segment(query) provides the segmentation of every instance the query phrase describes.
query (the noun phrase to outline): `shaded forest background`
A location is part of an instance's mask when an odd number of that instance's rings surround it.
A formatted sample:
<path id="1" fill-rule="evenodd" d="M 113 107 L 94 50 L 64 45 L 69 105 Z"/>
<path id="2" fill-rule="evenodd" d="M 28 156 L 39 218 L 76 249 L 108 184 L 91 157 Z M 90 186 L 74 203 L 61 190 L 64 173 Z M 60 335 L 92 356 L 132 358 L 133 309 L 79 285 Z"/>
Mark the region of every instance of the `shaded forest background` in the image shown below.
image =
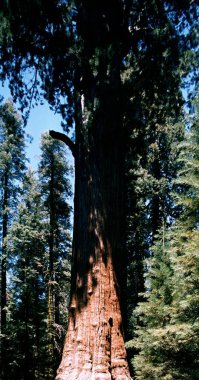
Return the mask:
<path id="1" fill-rule="evenodd" d="M 128 47 L 123 47 L 126 53 L 121 76 L 123 85 L 121 91 L 125 104 L 123 122 L 127 133 L 125 159 L 125 207 L 126 223 L 125 227 L 126 277 L 124 326 L 126 345 L 132 377 L 140 380 L 144 379 L 177 380 L 186 379 L 194 380 L 199 378 L 199 361 L 198 357 L 199 343 L 199 212 L 199 139 L 197 73 L 197 5 L 193 2 L 188 2 L 181 8 L 178 2 L 167 2 L 168 19 L 154 0 L 149 6 L 143 0 L 142 7 L 132 1 L 131 23 L 129 20 L 129 34 L 126 39 Z M 42 152 L 37 173 L 30 172 L 25 154 L 26 139 L 24 121 L 29 103 L 39 101 L 39 93 L 28 90 L 27 105 L 24 100 L 25 92 L 20 94 L 20 72 L 17 60 L 14 69 L 8 58 L 6 66 L 2 66 L 2 81 L 11 71 L 16 70 L 16 81 L 10 84 L 15 101 L 18 95 L 21 100 L 21 114 L 17 111 L 13 102 L 1 99 L 0 110 L 0 181 L 1 295 L 1 339 L 0 348 L 1 380 L 25 380 L 54 379 L 60 361 L 67 324 L 68 304 L 70 293 L 71 248 L 71 200 L 70 167 L 67 158 L 67 149 L 64 144 L 53 139 L 47 134 L 41 137 Z M 114 94 L 106 92 L 106 83 L 103 79 L 102 61 L 111 58 L 111 50 L 106 57 L 104 47 L 99 45 L 91 66 L 93 74 L 85 72 L 89 67 L 80 67 L 86 74 L 76 70 L 74 80 L 84 87 L 90 85 L 89 79 L 98 70 L 100 87 L 98 91 L 104 94 L 107 109 L 109 105 L 107 98 Z M 41 79 L 48 89 L 48 96 L 53 107 L 58 108 L 58 101 L 53 92 L 63 74 L 57 54 L 56 70 L 50 79 L 50 67 Z M 73 116 L 70 103 L 70 83 L 66 83 L 62 92 L 67 91 L 67 106 L 62 104 L 59 109 L 65 120 L 63 127 L 66 132 L 73 123 Z M 4 35 L 7 25 L 6 18 L 1 18 L 4 22 L 1 30 L 2 56 L 4 61 Z M 85 29 L 85 39 L 89 40 L 88 57 L 93 41 Z M 64 64 L 73 65 L 73 55 L 66 57 Z M 32 89 L 38 79 L 33 74 Z M 182 95 L 182 89 L 186 89 L 186 100 Z M 86 83 L 81 83 L 81 77 L 86 78 Z M 79 53 L 81 46 L 74 46 Z M 46 56 L 53 55 L 52 51 L 48 51 Z"/>

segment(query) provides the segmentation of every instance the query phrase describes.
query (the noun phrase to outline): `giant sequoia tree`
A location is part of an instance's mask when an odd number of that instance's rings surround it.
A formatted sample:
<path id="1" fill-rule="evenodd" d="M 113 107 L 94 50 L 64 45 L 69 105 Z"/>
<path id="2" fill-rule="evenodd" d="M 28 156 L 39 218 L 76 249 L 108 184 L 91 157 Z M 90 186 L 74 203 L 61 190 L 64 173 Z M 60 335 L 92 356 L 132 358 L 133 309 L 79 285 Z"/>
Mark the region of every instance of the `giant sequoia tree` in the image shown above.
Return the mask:
<path id="1" fill-rule="evenodd" d="M 121 290 L 124 289 L 125 265 L 124 239 L 125 233 L 125 207 L 124 170 L 126 146 L 132 128 L 142 127 L 146 120 L 147 114 L 143 114 L 141 105 L 143 101 L 148 102 L 148 106 L 157 116 L 157 123 L 170 109 L 174 114 L 179 112 L 180 105 L 179 86 L 180 82 L 178 70 L 181 54 L 186 46 L 186 38 L 182 38 L 181 29 L 186 26 L 190 41 L 194 41 L 194 35 L 186 22 L 186 14 L 192 22 L 194 14 L 194 1 L 179 2 L 154 0 L 149 3 L 145 0 L 139 1 L 98 1 L 84 0 L 68 1 L 44 0 L 35 2 L 18 0 L 6 2 L 1 17 L 1 79 L 9 78 L 13 97 L 19 97 L 23 110 L 44 95 L 55 109 L 61 112 L 64 118 L 63 129 L 68 133 L 70 125 L 75 124 L 75 143 L 70 140 L 66 134 L 51 133 L 52 137 L 61 139 L 71 148 L 75 161 L 74 231 L 70 312 L 66 340 L 62 362 L 58 371 L 57 380 L 91 379 L 100 380 L 111 379 L 120 380 L 130 379 L 124 344 L 122 323 L 123 299 Z M 29 70 L 29 82 L 24 81 L 23 72 Z M 166 103 L 167 108 L 161 107 Z"/>

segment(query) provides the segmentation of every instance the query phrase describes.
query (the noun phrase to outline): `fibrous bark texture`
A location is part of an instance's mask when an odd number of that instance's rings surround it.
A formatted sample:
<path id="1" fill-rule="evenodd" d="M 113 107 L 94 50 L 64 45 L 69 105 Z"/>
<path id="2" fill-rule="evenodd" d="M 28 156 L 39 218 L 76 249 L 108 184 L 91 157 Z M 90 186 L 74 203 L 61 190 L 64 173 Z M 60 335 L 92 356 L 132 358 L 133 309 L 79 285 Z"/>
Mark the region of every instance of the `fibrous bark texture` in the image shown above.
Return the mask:
<path id="1" fill-rule="evenodd" d="M 119 107 L 111 107 L 115 109 L 110 113 L 103 109 L 95 115 L 95 119 L 89 125 L 89 118 L 80 128 L 76 128 L 75 184 L 73 253 L 72 268 L 71 300 L 70 304 L 68 329 L 62 359 L 57 375 L 56 380 L 130 380 L 123 335 L 122 319 L 121 314 L 123 282 L 124 277 L 124 206 L 124 137 L 119 113 L 115 111 Z"/>
<path id="2" fill-rule="evenodd" d="M 102 257 L 93 267 L 88 275 L 87 288 L 88 298 L 86 306 L 79 310 L 74 296 L 70 309 L 70 315 L 67 336 L 64 349 L 63 358 L 58 373 L 57 380 L 126 380 L 130 379 L 122 333 L 122 325 L 120 309 L 116 288 L 112 263 L 110 258 L 104 263 Z"/>

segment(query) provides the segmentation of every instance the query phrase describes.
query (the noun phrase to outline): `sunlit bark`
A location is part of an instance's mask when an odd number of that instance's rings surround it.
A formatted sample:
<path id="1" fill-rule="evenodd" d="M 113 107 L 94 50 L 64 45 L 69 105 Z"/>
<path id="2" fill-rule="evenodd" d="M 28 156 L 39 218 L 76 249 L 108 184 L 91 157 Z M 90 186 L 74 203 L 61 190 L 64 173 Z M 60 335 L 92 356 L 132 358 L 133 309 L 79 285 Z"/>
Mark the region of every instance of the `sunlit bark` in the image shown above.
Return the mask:
<path id="1" fill-rule="evenodd" d="M 102 112 L 93 125 L 88 128 L 88 120 L 84 121 L 85 125 L 76 130 L 76 153 L 75 168 L 76 172 L 75 185 L 73 251 L 71 299 L 69 314 L 68 329 L 61 363 L 58 372 L 56 380 L 130 380 L 123 335 L 123 323 L 121 313 L 122 292 L 124 283 L 124 212 L 124 139 L 120 117 L 118 110 L 108 116 Z"/>

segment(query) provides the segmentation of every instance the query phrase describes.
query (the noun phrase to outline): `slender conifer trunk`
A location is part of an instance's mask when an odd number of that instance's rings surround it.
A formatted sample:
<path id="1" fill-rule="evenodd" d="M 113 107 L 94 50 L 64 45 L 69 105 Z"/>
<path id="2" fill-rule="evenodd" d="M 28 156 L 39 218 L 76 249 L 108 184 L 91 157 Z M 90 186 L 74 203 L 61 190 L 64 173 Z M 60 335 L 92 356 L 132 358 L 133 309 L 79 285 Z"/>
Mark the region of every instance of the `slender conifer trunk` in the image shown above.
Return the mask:
<path id="1" fill-rule="evenodd" d="M 7 251 L 6 240 L 8 229 L 8 196 L 9 198 L 8 191 L 8 173 L 9 172 L 5 171 L 4 178 L 4 186 L 3 201 L 3 205 L 2 214 L 3 212 L 2 221 L 2 244 L 1 267 L 1 335 L 2 333 L 1 339 L 0 350 L 1 372 L 2 378 L 5 378 L 6 376 L 5 370 L 7 365 L 7 342 L 6 335 L 7 313 L 7 308 L 6 310 L 7 304 Z"/>
<path id="2" fill-rule="evenodd" d="M 54 201 L 55 203 L 54 194 L 54 174 L 53 161 L 53 157 L 51 157 L 51 161 L 50 184 L 50 192 L 49 196 L 50 196 L 49 202 L 50 210 L 50 214 L 49 237 L 49 262 L 48 285 L 48 345 L 49 361 L 50 365 L 48 369 L 48 378 L 51 379 L 53 378 L 53 372 L 52 366 L 53 368 L 54 355 L 53 330 L 53 326 L 55 319 L 54 291 L 54 280 L 55 282 L 54 273 L 54 266 L 55 254 L 54 250 L 55 248 L 54 244 L 55 224 L 55 214 Z"/>
<path id="3" fill-rule="evenodd" d="M 3 204 L 3 208 L 2 213 L 3 211 L 2 226 L 2 248 L 1 269 L 1 333 L 3 334 L 5 333 L 6 325 L 6 309 L 7 301 L 6 296 L 7 278 L 7 256 L 6 241 L 8 225 L 8 213 L 7 209 L 8 205 L 8 174 L 9 173 L 5 172 L 4 179 L 4 187 Z"/>
<path id="4" fill-rule="evenodd" d="M 158 194 L 154 194 L 152 200 L 152 238 L 154 243 L 155 241 L 155 237 L 159 228 L 160 228 L 161 224 L 161 206 L 160 195 Z M 153 174 L 155 178 L 155 179 L 159 181 L 161 179 L 160 164 L 159 159 L 156 158 L 153 163 L 152 170 L 153 168 Z"/>

